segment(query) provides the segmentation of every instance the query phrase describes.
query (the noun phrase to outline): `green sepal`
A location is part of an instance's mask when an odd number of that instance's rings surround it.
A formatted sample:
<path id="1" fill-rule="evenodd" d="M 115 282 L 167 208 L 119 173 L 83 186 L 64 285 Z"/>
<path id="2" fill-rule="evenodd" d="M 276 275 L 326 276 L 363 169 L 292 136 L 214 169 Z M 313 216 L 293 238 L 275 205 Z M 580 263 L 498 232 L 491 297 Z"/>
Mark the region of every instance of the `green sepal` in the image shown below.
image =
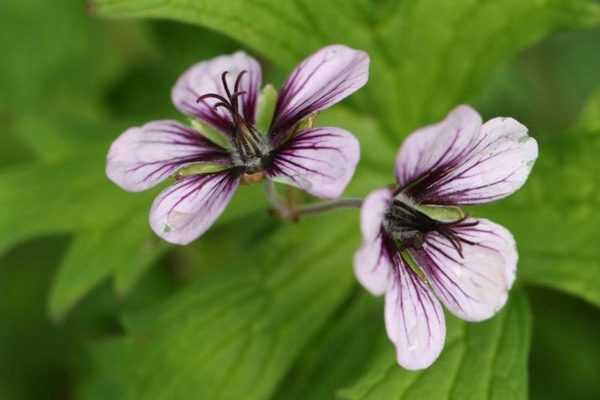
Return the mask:
<path id="1" fill-rule="evenodd" d="M 258 131 L 265 134 L 268 132 L 274 113 L 278 96 L 277 90 L 270 83 L 263 88 L 259 97 L 257 108 L 256 127 Z"/>
<path id="2" fill-rule="evenodd" d="M 405 249 L 400 252 L 403 259 L 409 266 L 417 275 L 423 282 L 427 282 L 426 276 L 425 275 L 421 268 L 414 259 L 413 257 L 408 250 Z"/>
<path id="3" fill-rule="evenodd" d="M 301 131 L 299 130 L 309 129 L 313 127 L 315 125 L 318 114 L 319 113 L 312 113 L 301 121 L 300 122 L 297 126 L 296 128 L 296 132 Z"/>
<path id="4" fill-rule="evenodd" d="M 183 168 L 177 171 L 176 176 L 181 177 L 204 174 L 221 172 L 231 167 L 228 165 L 213 163 L 197 163 Z"/>
<path id="5" fill-rule="evenodd" d="M 453 206 L 424 205 L 415 205 L 415 208 L 419 211 L 425 214 L 429 217 L 437 221 L 448 223 L 457 222 L 465 217 L 465 213 L 461 208 Z"/>
<path id="6" fill-rule="evenodd" d="M 228 139 L 221 133 L 207 124 L 205 124 L 195 119 L 191 119 L 190 122 L 192 127 L 208 140 L 221 147 L 227 149 L 231 149 L 232 146 Z"/>

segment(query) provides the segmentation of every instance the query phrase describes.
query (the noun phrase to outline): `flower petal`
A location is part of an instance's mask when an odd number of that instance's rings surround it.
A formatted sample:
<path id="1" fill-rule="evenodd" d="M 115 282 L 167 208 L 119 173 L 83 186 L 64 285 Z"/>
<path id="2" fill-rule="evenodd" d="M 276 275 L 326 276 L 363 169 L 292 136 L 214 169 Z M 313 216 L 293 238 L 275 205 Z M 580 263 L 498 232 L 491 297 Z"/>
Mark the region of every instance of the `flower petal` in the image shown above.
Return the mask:
<path id="1" fill-rule="evenodd" d="M 130 128 L 118 137 L 112 144 L 107 157 L 106 175 L 115 183 L 124 189 L 130 191 L 142 191 L 154 186 L 169 177 L 179 169 L 198 162 L 210 162 L 226 164 L 230 162 L 228 153 L 203 137 L 197 132 L 175 121 L 164 120 L 152 122 L 139 127 Z"/>
<path id="2" fill-rule="evenodd" d="M 357 139 L 351 134 L 343 129 L 330 127 L 321 127 L 300 131 L 296 136 L 274 151 L 274 155 L 268 173 L 270 178 L 276 181 L 298 187 L 317 197 L 326 198 L 335 198 L 341 195 L 352 177 L 360 157 L 360 148 Z"/>
<path id="3" fill-rule="evenodd" d="M 453 229 L 459 237 L 471 243 L 461 242 L 462 257 L 448 239 L 437 233 L 429 234 L 422 250 L 412 250 L 413 257 L 423 269 L 437 296 L 453 314 L 465 320 L 476 321 L 488 319 L 500 310 L 507 301 L 508 293 L 515 279 L 517 256 L 515 241 L 510 233 L 503 227 L 487 220 L 468 219 Z M 478 225 L 472 226 L 474 221 L 478 221 Z"/>
<path id="4" fill-rule="evenodd" d="M 382 239 L 379 237 L 372 241 L 365 242 L 355 254 L 354 259 L 354 269 L 357 280 L 372 294 L 378 296 L 384 294 L 388 287 L 392 272 L 392 265 L 386 253 L 382 247 Z"/>
<path id="5" fill-rule="evenodd" d="M 480 116 L 470 107 L 460 106 L 449 114 L 447 118 L 440 123 L 418 130 L 410 136 L 400 150 L 396 163 L 396 174 L 400 186 L 409 186 L 407 193 L 421 203 L 463 205 L 490 202 L 510 195 L 524 184 L 538 155 L 537 141 L 527 135 L 527 129 L 515 120 L 510 118 L 496 118 L 486 122 L 482 127 Z"/>
<path id="6" fill-rule="evenodd" d="M 400 186 L 405 186 L 433 173 L 433 171 L 443 167 L 454 166 L 451 162 L 463 154 L 465 148 L 473 137 L 477 135 L 482 123 L 481 118 L 477 112 L 468 106 L 460 106 L 450 112 L 443 121 L 417 130 L 406 139 L 400 149 L 396 158 L 396 177 Z"/>
<path id="7" fill-rule="evenodd" d="M 407 266 L 401 265 L 397 270 L 395 279 L 386 293 L 385 302 L 385 321 L 387 333 L 391 341 L 395 344 L 398 362 L 402 367 L 413 370 L 428 368 L 438 357 L 444 345 L 446 330 L 443 309 L 429 287 Z"/>
<path id="8" fill-rule="evenodd" d="M 187 244 L 196 239 L 206 231 L 222 213 L 239 184 L 239 177 L 231 171 L 221 173 L 192 176 L 181 179 L 174 185 L 164 190 L 154 201 L 150 214 L 150 224 L 155 233 L 167 241 L 177 244 Z"/>
<path id="9" fill-rule="evenodd" d="M 323 48 L 307 58 L 295 69 L 282 86 L 276 107 L 274 118 L 270 130 L 271 134 L 283 134 L 301 120 L 311 114 L 324 109 L 340 101 L 365 85 L 368 79 L 369 57 L 367 53 L 341 45 L 332 45 Z"/>
<path id="10" fill-rule="evenodd" d="M 172 101 L 180 111 L 190 116 L 199 118 L 225 133 L 232 133 L 233 125 L 230 113 L 225 109 L 220 107 L 215 110 L 213 106 L 218 103 L 218 99 L 208 98 L 198 102 L 199 97 L 208 94 L 217 94 L 226 98 L 227 94 L 222 82 L 222 73 L 227 72 L 226 80 L 230 91 L 233 94 L 236 79 L 242 71 L 246 71 L 245 75 L 241 78 L 239 90 L 245 92 L 240 98 L 241 115 L 250 123 L 254 125 L 257 99 L 262 79 L 261 68 L 257 61 L 243 52 L 239 51 L 234 54 L 217 57 L 210 60 L 198 63 L 191 67 L 179 78 L 172 91 Z"/>
<path id="11" fill-rule="evenodd" d="M 371 192 L 365 199 L 361 207 L 361 229 L 364 241 L 373 241 L 379 236 L 382 226 L 384 214 L 388 207 L 393 194 L 391 190 L 387 188 L 383 188 Z"/>

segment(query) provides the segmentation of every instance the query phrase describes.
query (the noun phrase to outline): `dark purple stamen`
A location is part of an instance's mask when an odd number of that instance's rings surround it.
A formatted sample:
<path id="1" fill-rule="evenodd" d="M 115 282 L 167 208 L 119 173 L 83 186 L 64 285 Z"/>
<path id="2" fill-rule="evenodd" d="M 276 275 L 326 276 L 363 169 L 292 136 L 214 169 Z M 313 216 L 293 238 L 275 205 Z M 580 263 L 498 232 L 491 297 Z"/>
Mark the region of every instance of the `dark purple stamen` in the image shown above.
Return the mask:
<path id="1" fill-rule="evenodd" d="M 240 91 L 239 89 L 242 77 L 248 72 L 243 69 L 238 75 L 235 82 L 233 93 L 230 89 L 227 80 L 228 71 L 224 71 L 221 75 L 221 80 L 226 97 L 216 93 L 210 93 L 199 96 L 196 100 L 197 103 L 204 101 L 206 99 L 210 98 L 218 100 L 218 102 L 212 106 L 215 109 L 222 107 L 226 109 L 230 112 L 233 122 L 237 123 L 245 119 L 240 115 L 239 102 L 239 97 L 245 95 L 246 91 Z"/>
<path id="2" fill-rule="evenodd" d="M 244 70 L 237 75 L 232 91 L 227 82 L 228 71 L 221 73 L 221 81 L 225 95 L 214 93 L 205 94 L 197 98 L 196 102 L 203 102 L 207 99 L 211 99 L 218 100 L 211 106 L 215 111 L 222 108 L 228 111 L 230 115 L 232 124 L 231 129 L 231 136 L 233 144 L 236 149 L 236 156 L 239 160 L 238 165 L 246 167 L 246 172 L 253 173 L 259 171 L 262 167 L 263 161 L 268 159 L 270 149 L 265 145 L 265 141 L 263 136 L 247 118 L 245 114 L 246 110 L 240 110 L 240 98 L 248 93 L 246 91 L 240 90 L 242 79 L 248 72 Z"/>
<path id="3" fill-rule="evenodd" d="M 432 232 L 436 232 L 448 240 L 462 258 L 463 256 L 463 244 L 474 245 L 477 244 L 466 239 L 457 232 L 457 228 L 473 227 L 479 223 L 475 221 L 466 222 L 467 216 L 452 222 L 445 222 L 436 220 L 408 204 L 398 199 L 394 199 L 385 214 L 384 219 L 384 231 L 395 243 L 398 250 L 411 249 L 421 249 L 425 240 L 427 235 Z"/>

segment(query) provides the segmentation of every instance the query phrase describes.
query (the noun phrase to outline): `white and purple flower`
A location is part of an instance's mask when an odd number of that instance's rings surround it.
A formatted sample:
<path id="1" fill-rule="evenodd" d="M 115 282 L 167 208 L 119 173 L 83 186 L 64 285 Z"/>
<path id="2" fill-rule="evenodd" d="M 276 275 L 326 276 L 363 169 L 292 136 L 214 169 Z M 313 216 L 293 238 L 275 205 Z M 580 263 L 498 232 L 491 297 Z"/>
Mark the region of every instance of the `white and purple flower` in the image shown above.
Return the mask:
<path id="1" fill-rule="evenodd" d="M 458 207 L 490 202 L 506 197 L 520 188 L 525 182 L 538 155 L 537 141 L 528 136 L 526 127 L 511 118 L 495 118 L 483 124 L 480 115 L 468 106 L 459 106 L 440 123 L 420 129 L 409 136 L 399 151 L 395 165 L 397 185 L 393 188 L 385 188 L 374 191 L 364 201 L 361 212 L 363 244 L 355 255 L 355 272 L 362 285 L 375 295 L 385 295 L 385 325 L 389 337 L 396 347 L 398 364 L 408 369 L 422 369 L 432 364 L 440 354 L 445 340 L 445 318 L 440 302 L 454 315 L 468 321 L 480 321 L 492 317 L 507 301 L 508 292 L 514 282 L 518 257 L 514 238 L 507 229 L 488 220 L 469 217 Z"/>
<path id="2" fill-rule="evenodd" d="M 114 182 L 127 191 L 144 191 L 173 176 L 177 182 L 162 192 L 153 203 L 150 215 L 150 224 L 156 233 L 169 242 L 187 244 L 205 232 L 224 210 L 241 182 L 255 182 L 266 178 L 298 187 L 319 198 L 335 198 L 341 195 L 351 178 L 359 159 L 359 144 L 355 137 L 345 130 L 334 127 L 312 127 L 306 123 L 316 113 L 340 101 L 362 87 L 368 80 L 369 57 L 366 53 L 340 45 L 331 45 L 320 50 L 302 62 L 292 73 L 283 85 L 277 98 L 269 125 L 262 132 L 257 125 L 257 115 L 260 103 L 266 101 L 267 95 L 259 95 L 262 77 L 260 66 L 256 60 L 242 52 L 220 57 L 194 65 L 180 77 L 172 92 L 172 100 L 180 111 L 204 124 L 192 128 L 175 121 L 157 121 L 126 130 L 112 145 L 107 158 L 107 175 Z"/>

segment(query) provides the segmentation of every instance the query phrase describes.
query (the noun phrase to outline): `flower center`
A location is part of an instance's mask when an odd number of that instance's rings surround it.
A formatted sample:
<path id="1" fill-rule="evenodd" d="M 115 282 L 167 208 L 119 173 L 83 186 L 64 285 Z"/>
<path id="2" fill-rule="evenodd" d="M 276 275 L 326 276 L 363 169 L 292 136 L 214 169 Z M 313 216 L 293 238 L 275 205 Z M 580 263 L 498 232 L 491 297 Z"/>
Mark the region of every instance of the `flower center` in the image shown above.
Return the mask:
<path id="1" fill-rule="evenodd" d="M 467 217 L 463 214 L 453 219 L 447 220 L 440 220 L 432 217 L 431 213 L 426 212 L 426 207 L 417 204 L 411 199 L 404 194 L 400 193 L 394 197 L 388 208 L 384 214 L 383 225 L 383 229 L 394 242 L 400 251 L 407 249 L 418 249 L 422 248 L 428 234 L 435 231 L 448 240 L 451 244 L 458 252 L 462 257 L 462 243 L 474 244 L 459 235 L 454 228 L 460 227 L 475 226 L 477 222 L 465 222 Z"/>
<path id="2" fill-rule="evenodd" d="M 244 91 L 240 91 L 241 80 L 248 71 L 243 70 L 237 76 L 232 90 L 230 90 L 227 80 L 228 71 L 223 72 L 221 76 L 221 80 L 225 94 L 225 96 L 215 93 L 206 94 L 198 98 L 197 102 L 205 101 L 208 97 L 218 101 L 211 107 L 215 110 L 219 108 L 223 108 L 227 110 L 231 117 L 232 126 L 231 133 L 231 141 L 233 145 L 232 159 L 234 165 L 243 169 L 245 174 L 250 175 L 259 173 L 266 167 L 269 161 L 272 148 L 267 136 L 258 131 L 256 127 L 245 118 L 242 113 L 240 101 L 241 97 L 248 94 Z"/>

